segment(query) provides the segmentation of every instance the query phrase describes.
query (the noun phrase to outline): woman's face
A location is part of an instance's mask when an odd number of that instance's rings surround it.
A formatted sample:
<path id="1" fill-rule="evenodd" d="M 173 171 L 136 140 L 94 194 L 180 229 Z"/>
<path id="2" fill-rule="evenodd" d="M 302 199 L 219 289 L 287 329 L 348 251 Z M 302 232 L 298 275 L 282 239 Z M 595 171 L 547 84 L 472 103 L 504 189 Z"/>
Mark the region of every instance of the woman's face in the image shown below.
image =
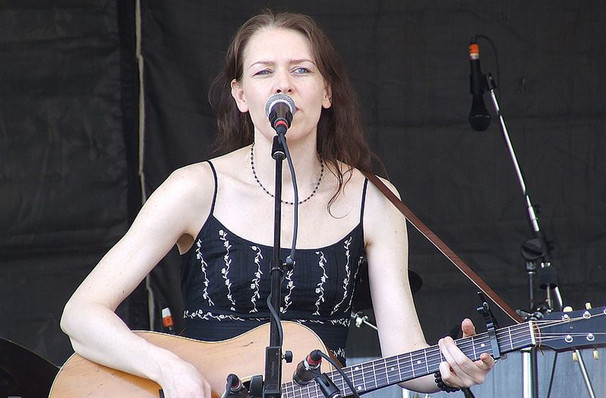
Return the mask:
<path id="1" fill-rule="evenodd" d="M 243 53 L 243 72 L 241 81 L 232 80 L 232 94 L 241 112 L 249 112 L 256 131 L 271 139 L 275 134 L 265 113 L 265 103 L 272 94 L 281 93 L 291 96 L 296 106 L 296 112 L 287 135 L 289 141 L 307 136 L 311 134 L 315 135 L 322 108 L 329 108 L 331 104 L 330 89 L 318 69 L 308 40 L 302 33 L 288 29 L 267 28 L 259 31 L 252 35 Z"/>

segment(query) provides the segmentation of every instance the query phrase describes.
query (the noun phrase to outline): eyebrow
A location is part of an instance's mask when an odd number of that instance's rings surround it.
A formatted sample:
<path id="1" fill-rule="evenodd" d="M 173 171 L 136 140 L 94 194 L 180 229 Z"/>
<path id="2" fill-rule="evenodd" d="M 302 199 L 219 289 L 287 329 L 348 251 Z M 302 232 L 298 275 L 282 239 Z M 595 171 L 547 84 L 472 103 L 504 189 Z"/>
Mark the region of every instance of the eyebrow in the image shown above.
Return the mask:
<path id="1" fill-rule="evenodd" d="M 289 64 L 298 64 L 306 62 L 316 65 L 315 62 L 310 59 L 304 58 L 300 59 L 293 59 L 288 61 Z M 249 64 L 248 70 L 256 65 L 270 65 L 274 64 L 274 61 L 266 60 L 262 60 L 254 62 L 250 66 Z"/>

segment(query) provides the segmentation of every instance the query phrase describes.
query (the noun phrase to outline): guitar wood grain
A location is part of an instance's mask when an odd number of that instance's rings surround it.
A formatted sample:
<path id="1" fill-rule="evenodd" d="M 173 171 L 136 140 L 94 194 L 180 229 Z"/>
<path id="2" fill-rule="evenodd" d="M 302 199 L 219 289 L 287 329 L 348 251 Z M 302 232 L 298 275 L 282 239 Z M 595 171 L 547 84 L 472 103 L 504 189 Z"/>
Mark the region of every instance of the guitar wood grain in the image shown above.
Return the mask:
<path id="1" fill-rule="evenodd" d="M 156 345 L 169 350 L 195 366 L 211 385 L 213 398 L 219 398 L 225 389 L 226 378 L 231 372 L 239 376 L 241 380 L 245 381 L 256 375 L 263 375 L 265 364 L 265 348 L 269 342 L 269 323 L 231 339 L 215 342 L 206 342 L 162 333 L 141 331 L 135 333 Z M 51 387 L 49 398 L 116 397 L 143 398 L 158 398 L 160 386 L 153 381 L 100 365 L 74 354 L 66 362 L 60 370 Z M 294 322 L 283 321 L 284 337 L 283 351 L 289 350 L 293 352 L 293 362 L 288 364 L 283 361 L 283 381 L 290 380 L 298 362 L 313 350 L 318 349 L 328 352 L 324 344 L 311 329 Z M 326 361 L 323 365 L 323 370 L 333 370 Z"/>

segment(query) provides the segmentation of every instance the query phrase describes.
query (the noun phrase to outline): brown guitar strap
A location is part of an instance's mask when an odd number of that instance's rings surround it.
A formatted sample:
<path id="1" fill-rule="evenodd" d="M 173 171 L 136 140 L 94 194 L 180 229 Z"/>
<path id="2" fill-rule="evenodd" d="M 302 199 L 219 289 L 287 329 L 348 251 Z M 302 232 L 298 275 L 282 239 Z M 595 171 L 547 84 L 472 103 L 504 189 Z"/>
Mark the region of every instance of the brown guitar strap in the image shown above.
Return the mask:
<path id="1" fill-rule="evenodd" d="M 500 298 L 469 266 L 416 216 L 374 173 L 362 172 L 398 209 L 417 230 L 430 242 L 454 265 L 488 297 L 508 315 L 513 320 L 519 323 L 524 320 Z"/>

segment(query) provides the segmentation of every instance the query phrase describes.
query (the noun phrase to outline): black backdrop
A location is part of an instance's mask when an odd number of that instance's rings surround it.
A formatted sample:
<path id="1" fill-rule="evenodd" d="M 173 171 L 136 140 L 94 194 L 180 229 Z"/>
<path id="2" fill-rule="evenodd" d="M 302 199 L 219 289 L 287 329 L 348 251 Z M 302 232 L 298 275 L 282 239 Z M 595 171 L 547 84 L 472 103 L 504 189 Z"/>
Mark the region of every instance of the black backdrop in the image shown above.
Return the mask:
<path id="1" fill-rule="evenodd" d="M 471 35 L 484 34 L 494 42 L 481 41 L 483 71 L 494 73 L 500 86 L 497 93 L 533 202 L 541 205 L 540 224 L 555 248 L 552 255 L 566 303 L 579 307 L 586 301 L 604 305 L 606 280 L 601 252 L 606 248 L 606 191 L 605 84 L 600 72 L 606 69 L 606 12 L 599 2 L 538 1 L 452 2 L 397 1 L 219 2 L 145 0 L 141 6 L 141 35 L 143 66 L 143 170 L 146 192 L 151 192 L 174 168 L 209 157 L 215 125 L 206 97 L 211 78 L 216 74 L 233 31 L 254 12 L 266 6 L 309 13 L 322 25 L 344 59 L 362 103 L 367 136 L 408 206 L 480 275 L 512 308 L 526 308 L 528 293 L 525 266 L 519 252 L 522 242 L 532 237 L 523 197 L 496 121 L 483 133 L 472 131 L 466 120 L 470 105 L 467 48 Z M 60 365 L 71 351 L 58 326 L 61 308 L 73 290 L 109 246 L 125 231 L 140 201 L 137 179 L 139 146 L 134 1 L 0 1 L 1 56 L 0 63 L 1 232 L 0 336 L 20 342 Z M 416 297 L 417 308 L 429 342 L 448 332 L 464 316 L 476 317 L 476 288 L 411 228 L 410 266 L 425 282 Z M 156 309 L 168 304 L 179 314 L 179 264 L 173 252 L 149 279 Z M 147 327 L 147 312 L 143 288 L 120 311 L 131 327 Z M 495 311 L 502 324 L 512 323 L 501 311 Z"/>
<path id="2" fill-rule="evenodd" d="M 137 182 L 137 160 L 138 80 L 135 59 L 134 1 L 2 1 L 0 5 L 0 270 L 0 337 L 19 343 L 59 365 L 72 353 L 69 342 L 59 329 L 60 314 L 67 299 L 97 261 L 126 230 L 140 204 Z M 145 313 L 126 305 L 120 308 L 120 314 L 140 327 L 147 324 Z M 144 297 L 140 288 L 132 300 L 142 306 Z"/>

